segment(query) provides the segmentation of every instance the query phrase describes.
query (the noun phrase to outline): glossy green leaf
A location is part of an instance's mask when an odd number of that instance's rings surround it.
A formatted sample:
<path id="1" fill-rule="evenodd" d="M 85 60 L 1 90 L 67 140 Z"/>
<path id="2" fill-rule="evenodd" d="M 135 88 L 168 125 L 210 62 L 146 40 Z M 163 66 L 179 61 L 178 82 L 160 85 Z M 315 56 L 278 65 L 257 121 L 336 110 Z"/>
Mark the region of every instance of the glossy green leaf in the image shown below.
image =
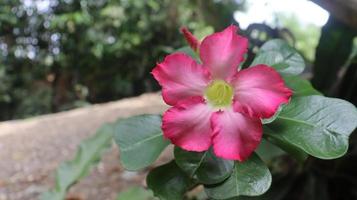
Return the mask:
<path id="1" fill-rule="evenodd" d="M 285 76 L 283 77 L 284 79 L 286 84 L 289 88 L 293 90 L 293 96 L 296 97 L 301 96 L 318 95 L 322 95 L 321 93 L 314 88 L 313 87 L 309 81 L 297 76 Z"/>
<path id="2" fill-rule="evenodd" d="M 279 71 L 284 69 L 285 68 L 289 65 L 282 62 L 284 59 L 283 55 L 280 52 L 276 51 L 268 51 L 266 52 L 259 52 L 254 59 L 251 65 L 252 66 L 254 66 L 260 64 L 265 64 L 271 66 L 275 64 L 276 65 L 275 68 L 276 69 Z"/>
<path id="3" fill-rule="evenodd" d="M 113 128 L 111 125 L 103 125 L 97 132 L 94 136 L 85 140 L 81 143 L 74 159 L 70 161 L 61 164 L 56 173 L 56 185 L 54 189 L 41 195 L 41 200 L 64 200 L 67 190 L 81 178 L 87 175 L 93 165 L 97 163 L 100 159 L 103 151 L 108 148 L 109 148 L 112 140 Z"/>
<path id="4" fill-rule="evenodd" d="M 279 156 L 286 154 L 284 151 L 270 142 L 263 138 L 262 138 L 261 142 L 258 147 L 255 151 L 259 156 L 265 163 L 268 163 L 273 159 Z"/>
<path id="5" fill-rule="evenodd" d="M 221 184 L 213 185 L 206 185 L 205 188 L 207 194 L 210 198 L 217 199 L 227 199 L 240 196 L 258 196 L 266 192 L 269 188 L 271 184 L 272 178 L 270 172 L 268 168 L 260 158 L 254 153 L 249 159 L 244 162 L 236 162 L 232 173 L 230 177 L 225 181 Z"/>
<path id="6" fill-rule="evenodd" d="M 357 125 L 357 112 L 355 106 L 344 100 L 319 96 L 308 96 L 302 97 L 293 98 L 291 102 L 285 107 L 274 122 L 266 125 L 268 131 L 264 133 L 273 138 L 281 143 L 287 143 L 305 151 L 307 153 L 313 156 L 324 159 L 330 159 L 337 158 L 345 154 L 348 148 L 348 142 L 349 136 L 355 129 Z"/>
<path id="7" fill-rule="evenodd" d="M 259 52 L 251 65 L 252 66 L 259 64 L 266 64 L 273 67 L 283 75 L 297 75 L 303 72 L 305 67 L 305 63 L 303 57 L 292 47 L 288 45 L 285 41 L 278 39 L 274 39 L 265 43 L 261 48 Z"/>
<path id="8" fill-rule="evenodd" d="M 278 140 L 273 137 L 266 136 L 267 140 L 271 143 L 279 147 L 285 152 L 292 156 L 298 161 L 302 163 L 303 162 L 308 158 L 308 154 L 303 150 L 300 148 L 293 145 L 289 143 L 283 142 L 280 140 Z M 272 131 L 266 126 L 264 126 L 264 134 L 268 135 L 271 134 Z"/>
<path id="9" fill-rule="evenodd" d="M 147 177 L 147 184 L 150 189 L 155 193 L 153 194 L 163 200 L 182 200 L 187 190 L 192 186 L 192 182 L 190 178 L 178 167 L 174 160 L 169 163 L 161 166 L 160 166 L 150 171 Z"/>
<path id="10" fill-rule="evenodd" d="M 260 196 L 250 197 L 245 197 L 247 196 L 230 199 L 231 200 L 280 200 L 289 199 L 289 197 L 291 197 L 289 193 L 291 189 L 294 185 L 293 185 L 296 178 L 297 177 L 292 174 L 287 174 L 289 175 L 282 176 L 280 175 L 274 176 L 274 179 L 270 188 L 267 192 Z"/>
<path id="11" fill-rule="evenodd" d="M 154 197 L 153 192 L 149 190 L 147 190 L 141 187 L 132 187 L 125 191 L 119 193 L 117 199 L 118 200 L 158 200 L 158 199 Z"/>
<path id="12" fill-rule="evenodd" d="M 120 153 L 120 159 L 123 166 L 128 170 L 138 170 L 144 168 L 148 166 L 154 162 L 169 143 L 168 141 L 164 139 L 162 134 L 161 127 L 161 117 L 158 115 L 140 115 L 142 116 L 137 116 L 126 119 L 118 120 L 115 125 L 115 129 L 114 138 L 119 147 Z"/>
<path id="13" fill-rule="evenodd" d="M 176 164 L 191 178 L 196 178 L 200 183 L 207 184 L 213 184 L 221 182 L 225 179 L 230 176 L 234 166 L 234 162 L 230 160 L 226 160 L 215 156 L 212 150 L 204 152 L 191 152 L 183 150 L 179 147 L 175 147 L 174 152 Z"/>

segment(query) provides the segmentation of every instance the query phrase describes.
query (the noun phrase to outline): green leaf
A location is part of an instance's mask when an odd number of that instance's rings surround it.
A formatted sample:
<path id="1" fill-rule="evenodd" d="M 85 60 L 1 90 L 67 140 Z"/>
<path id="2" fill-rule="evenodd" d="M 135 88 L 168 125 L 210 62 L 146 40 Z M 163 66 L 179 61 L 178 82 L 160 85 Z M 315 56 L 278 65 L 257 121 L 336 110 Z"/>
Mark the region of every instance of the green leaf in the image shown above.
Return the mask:
<path id="1" fill-rule="evenodd" d="M 233 172 L 229 178 L 221 184 L 215 185 L 206 185 L 205 189 L 208 196 L 214 199 L 227 199 L 240 196 L 257 196 L 261 195 L 266 192 L 269 188 L 271 184 L 272 178 L 270 172 L 268 168 L 260 158 L 254 153 L 249 159 L 244 162 L 236 162 Z"/>
<path id="2" fill-rule="evenodd" d="M 212 150 L 204 152 L 191 152 L 183 150 L 179 147 L 175 147 L 174 152 L 176 164 L 191 178 L 196 178 L 200 183 L 207 184 L 213 184 L 221 182 L 225 179 L 230 176 L 234 166 L 234 162 L 229 160 L 222 159 L 215 156 Z"/>
<path id="3" fill-rule="evenodd" d="M 262 138 L 261 142 L 258 147 L 255 151 L 259 156 L 265 163 L 268 163 L 273 159 L 279 156 L 286 154 L 284 151 L 283 151 L 278 147 L 266 140 L 267 139 Z"/>
<path id="4" fill-rule="evenodd" d="M 150 171 L 147 177 L 147 184 L 150 189 L 154 192 L 154 195 L 164 200 L 182 200 L 186 191 L 190 188 L 193 184 L 191 180 L 177 165 L 175 161 L 171 161 L 170 163 L 160 166 Z"/>
<path id="5" fill-rule="evenodd" d="M 266 64 L 273 67 L 283 75 L 297 75 L 302 73 L 305 67 L 305 63 L 303 57 L 292 47 L 288 45 L 285 41 L 278 39 L 274 39 L 265 43 L 261 48 L 258 54 L 251 65 L 252 66 L 259 64 Z"/>
<path id="6" fill-rule="evenodd" d="M 105 149 L 109 148 L 112 140 L 113 128 L 111 125 L 103 125 L 97 132 L 94 136 L 85 140 L 81 143 L 79 148 L 74 159 L 70 161 L 61 164 L 56 173 L 56 185 L 54 189 L 50 191 L 46 192 L 41 195 L 41 200 L 64 200 L 67 190 L 80 179 L 88 174 L 92 166 L 100 160 L 102 153 Z"/>
<path id="7" fill-rule="evenodd" d="M 125 191 L 119 193 L 117 200 L 155 200 L 158 199 L 154 197 L 152 191 L 144 189 L 145 188 L 139 187 L 132 187 Z"/>
<path id="8" fill-rule="evenodd" d="M 314 88 L 313 87 L 309 81 L 304 79 L 297 76 L 285 76 L 283 77 L 287 86 L 293 90 L 293 96 L 296 97 L 301 96 L 318 95 L 322 95 L 321 93 Z"/>
<path id="9" fill-rule="evenodd" d="M 287 153 L 292 156 L 298 161 L 302 163 L 303 162 L 308 158 L 308 154 L 300 148 L 297 147 L 289 143 L 283 142 L 280 140 L 278 140 L 273 137 L 266 136 L 267 140 L 271 143 L 274 144 L 279 147 Z M 264 133 L 267 135 L 271 134 L 272 131 L 266 126 L 264 126 Z"/>
<path id="10" fill-rule="evenodd" d="M 284 57 L 280 52 L 276 51 L 272 51 L 262 52 L 260 51 L 256 56 L 253 61 L 251 65 L 252 66 L 254 66 L 260 64 L 265 64 L 270 66 L 275 65 L 275 67 L 274 68 L 279 71 L 289 66 L 289 65 L 282 62 L 284 59 Z"/>
<path id="11" fill-rule="evenodd" d="M 128 170 L 138 170 L 146 167 L 153 163 L 167 146 L 170 143 L 166 140 L 164 140 L 161 129 L 161 117 L 158 115 L 141 115 L 126 119 L 118 120 L 115 125 L 115 129 L 114 138 L 119 147 L 120 153 L 120 159 L 123 166 Z"/>
<path id="12" fill-rule="evenodd" d="M 278 175 L 274 176 L 274 180 L 270 188 L 267 192 L 260 196 L 250 197 L 238 197 L 240 198 L 230 199 L 231 200 L 278 200 L 289 199 L 289 193 L 291 189 L 294 185 L 295 179 L 296 181 L 296 176 L 293 175 L 295 174 L 288 174 L 284 176 Z"/>
<path id="13" fill-rule="evenodd" d="M 355 129 L 357 125 L 357 112 L 355 106 L 344 100 L 319 96 L 307 96 L 305 97 L 301 97 L 293 98 L 291 102 L 286 106 L 274 122 L 269 124 L 265 125 L 265 134 L 273 138 L 280 143 L 286 143 L 304 151 L 313 156 L 324 159 L 330 159 L 337 158 L 345 154 L 348 148 L 348 142 L 349 136 Z"/>

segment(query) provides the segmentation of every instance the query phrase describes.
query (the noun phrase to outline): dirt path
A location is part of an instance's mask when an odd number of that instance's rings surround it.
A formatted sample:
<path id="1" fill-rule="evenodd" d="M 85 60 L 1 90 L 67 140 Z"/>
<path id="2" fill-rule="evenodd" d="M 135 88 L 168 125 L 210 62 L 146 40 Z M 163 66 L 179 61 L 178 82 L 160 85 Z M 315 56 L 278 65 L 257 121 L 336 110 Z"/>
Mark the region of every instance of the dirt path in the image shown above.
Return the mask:
<path id="1" fill-rule="evenodd" d="M 54 185 L 54 171 L 60 163 L 73 157 L 78 144 L 85 138 L 95 133 L 96 129 L 105 122 L 111 122 L 117 119 L 145 113 L 161 113 L 167 108 L 158 94 L 146 94 L 138 97 L 125 99 L 119 101 L 82 108 L 60 113 L 42 116 L 24 120 L 12 121 L 0 123 L 0 200 L 33 200 L 37 199 L 39 194 Z M 139 184 L 143 182 L 144 172 L 135 173 L 133 172 L 125 172 L 118 163 L 118 151 L 114 146 L 113 149 L 106 153 L 102 162 L 95 168 L 90 176 L 86 178 L 71 189 L 70 196 L 85 200 L 114 200 L 116 196 L 117 192 L 134 184 Z M 163 162 L 171 156 L 167 152 L 160 161 Z"/>

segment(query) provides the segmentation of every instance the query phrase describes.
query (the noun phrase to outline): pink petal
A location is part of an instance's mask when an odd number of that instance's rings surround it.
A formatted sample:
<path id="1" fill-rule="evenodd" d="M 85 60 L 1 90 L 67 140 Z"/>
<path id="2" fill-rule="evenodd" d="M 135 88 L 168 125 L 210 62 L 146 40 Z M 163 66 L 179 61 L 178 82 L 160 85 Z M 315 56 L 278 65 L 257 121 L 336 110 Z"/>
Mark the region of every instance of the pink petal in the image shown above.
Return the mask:
<path id="1" fill-rule="evenodd" d="M 236 34 L 238 27 L 232 25 L 227 28 L 221 32 L 215 33 L 211 35 L 206 37 L 202 42 L 200 46 L 200 57 L 203 63 L 203 65 L 209 68 L 213 78 L 226 80 L 232 76 L 236 73 L 239 65 L 243 60 L 248 47 L 248 41 L 247 39 Z"/>
<path id="2" fill-rule="evenodd" d="M 197 51 L 199 47 L 200 43 L 198 39 L 186 28 L 188 27 L 183 27 L 180 29 L 186 40 L 190 46 L 194 51 Z"/>
<path id="3" fill-rule="evenodd" d="M 265 118 L 269 118 L 273 116 L 277 110 L 280 105 L 284 103 L 288 103 L 290 98 L 293 92 L 285 85 L 284 81 L 278 72 L 274 68 L 263 65 L 258 65 L 240 71 L 236 74 L 231 83 L 235 87 L 234 106 L 234 111 L 245 113 L 252 117 Z"/>
<path id="4" fill-rule="evenodd" d="M 196 63 L 192 58 L 187 55 L 183 53 L 175 53 L 166 57 L 162 63 L 157 64 L 157 66 L 153 69 L 152 73 L 154 77 L 159 83 L 162 87 L 162 92 L 163 98 L 166 103 L 170 105 L 175 105 L 178 101 L 194 96 L 202 96 L 206 87 L 209 82 L 209 73 L 206 68 L 203 67 Z"/>
<path id="5" fill-rule="evenodd" d="M 181 101 L 176 105 L 164 113 L 162 127 L 163 133 L 166 138 L 170 139 L 172 143 L 186 150 L 191 151 L 204 151 L 208 149 L 211 145 L 211 138 L 212 130 L 210 124 L 210 119 L 212 112 L 210 108 L 206 105 L 202 97 L 192 97 L 192 98 Z"/>
<path id="6" fill-rule="evenodd" d="M 262 137 L 262 125 L 260 119 L 256 118 L 251 118 L 239 113 L 232 110 L 227 110 L 214 113 L 211 120 L 213 129 L 213 148 L 216 155 L 225 159 L 236 160 L 243 161 L 248 158 L 255 149 L 256 149 L 260 142 Z"/>

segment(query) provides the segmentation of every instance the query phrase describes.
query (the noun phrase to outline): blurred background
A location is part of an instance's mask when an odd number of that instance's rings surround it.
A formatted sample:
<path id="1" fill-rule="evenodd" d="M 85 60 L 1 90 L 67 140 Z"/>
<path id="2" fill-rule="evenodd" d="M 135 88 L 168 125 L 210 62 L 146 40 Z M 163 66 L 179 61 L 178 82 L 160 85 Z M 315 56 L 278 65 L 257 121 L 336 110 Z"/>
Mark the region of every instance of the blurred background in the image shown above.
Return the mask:
<path id="1" fill-rule="evenodd" d="M 342 66 L 349 65 L 348 59 L 352 57 L 356 25 L 356 2 L 352 0 L 341 3 L 327 2 L 315 0 L 319 4 L 333 12 L 331 16 L 327 11 L 311 1 L 301 0 L 197 0 L 193 1 L 183 0 L 149 0 L 143 1 L 125 0 L 0 0 L 0 120 L 20 119 L 47 113 L 51 113 L 91 104 L 110 101 L 159 89 L 149 73 L 156 63 L 165 55 L 172 52 L 186 44 L 178 29 L 182 26 L 186 26 L 200 38 L 215 31 L 221 30 L 229 24 L 239 24 L 242 32 L 251 39 L 251 55 L 265 41 L 272 38 L 283 38 L 298 49 L 304 57 L 309 67 L 308 78 L 312 78 L 312 66 L 315 66 L 314 86 L 328 94 L 337 81 L 337 76 Z"/>
<path id="2" fill-rule="evenodd" d="M 38 0 L 0 0 L 0 121 L 26 118 L 117 100 L 150 92 L 159 91 L 159 87 L 150 74 L 151 69 L 166 55 L 182 47 L 187 45 L 179 30 L 181 26 L 186 26 L 200 39 L 231 24 L 239 25 L 242 34 L 250 39 L 249 53 L 245 65 L 249 65 L 261 45 L 266 41 L 273 38 L 282 38 L 297 49 L 305 59 L 307 67 L 303 76 L 312 81 L 313 86 L 328 96 L 343 98 L 357 105 L 357 0 L 219 0 Z M 282 162 L 276 170 L 280 181 L 274 181 L 279 185 L 279 194 L 291 194 L 288 199 L 339 199 L 357 199 L 357 139 L 353 133 L 349 153 L 344 158 L 333 161 L 322 161 L 309 159 L 306 170 L 297 169 L 295 161 Z M 269 199 L 286 199 L 285 195 Z M 281 185 L 287 186 L 281 190 Z"/>

